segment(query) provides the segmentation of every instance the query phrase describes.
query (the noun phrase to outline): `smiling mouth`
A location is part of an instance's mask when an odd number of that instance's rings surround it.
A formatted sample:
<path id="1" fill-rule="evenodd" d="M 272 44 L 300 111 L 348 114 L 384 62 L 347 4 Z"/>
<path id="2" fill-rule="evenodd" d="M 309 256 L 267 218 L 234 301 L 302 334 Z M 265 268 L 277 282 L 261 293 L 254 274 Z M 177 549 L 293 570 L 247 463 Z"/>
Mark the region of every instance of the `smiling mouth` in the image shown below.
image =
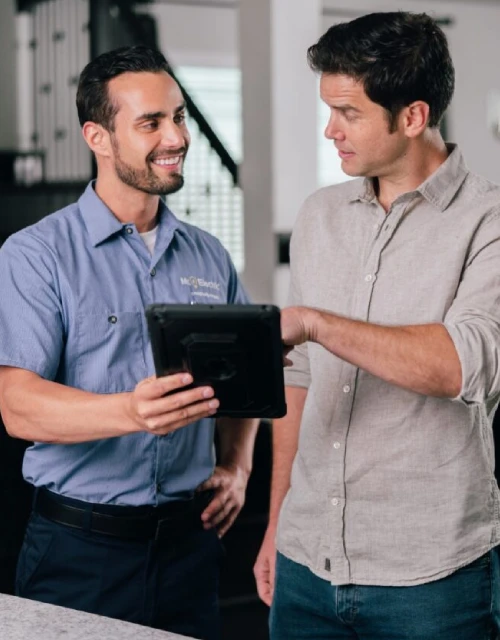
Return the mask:
<path id="1" fill-rule="evenodd" d="M 178 156 L 166 157 L 162 157 L 152 160 L 152 163 L 157 166 L 171 168 L 176 168 L 181 162 L 183 158 L 183 155 L 176 155 Z"/>

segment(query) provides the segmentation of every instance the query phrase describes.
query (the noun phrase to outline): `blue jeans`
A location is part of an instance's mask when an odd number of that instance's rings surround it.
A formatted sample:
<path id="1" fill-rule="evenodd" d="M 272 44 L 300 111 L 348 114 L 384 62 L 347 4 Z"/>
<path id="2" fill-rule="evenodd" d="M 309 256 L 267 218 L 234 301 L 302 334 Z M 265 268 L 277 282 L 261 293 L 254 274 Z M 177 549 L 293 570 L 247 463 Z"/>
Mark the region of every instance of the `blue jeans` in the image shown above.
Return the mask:
<path id="1" fill-rule="evenodd" d="M 175 545 L 159 541 L 136 542 L 77 530 L 52 522 L 33 512 L 28 525 L 17 568 L 16 595 L 26 598 L 132 622 L 206 640 L 220 640 L 220 627 L 218 597 L 219 565 L 224 551 L 215 530 L 200 531 Z"/>
<path id="2" fill-rule="evenodd" d="M 461 640 L 496 640 L 500 622 L 500 561 L 498 548 L 445 578 L 422 585 L 406 587 L 386 587 L 349 585 L 336 587 L 316 576 L 307 568 L 278 553 L 276 569 L 275 588 L 270 619 L 270 640 Z"/>

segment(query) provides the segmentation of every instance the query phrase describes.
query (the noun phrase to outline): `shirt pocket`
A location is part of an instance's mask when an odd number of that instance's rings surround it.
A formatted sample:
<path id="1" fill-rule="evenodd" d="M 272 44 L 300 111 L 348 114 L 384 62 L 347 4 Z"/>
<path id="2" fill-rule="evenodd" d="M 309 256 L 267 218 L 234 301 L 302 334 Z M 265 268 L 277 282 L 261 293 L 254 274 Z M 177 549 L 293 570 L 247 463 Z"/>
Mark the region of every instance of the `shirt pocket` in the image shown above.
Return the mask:
<path id="1" fill-rule="evenodd" d="M 146 325 L 143 311 L 103 311 L 77 314 L 77 353 L 75 374 L 77 388 L 96 393 L 119 393 L 133 390 L 138 382 L 148 376 L 145 358 L 145 337 Z"/>

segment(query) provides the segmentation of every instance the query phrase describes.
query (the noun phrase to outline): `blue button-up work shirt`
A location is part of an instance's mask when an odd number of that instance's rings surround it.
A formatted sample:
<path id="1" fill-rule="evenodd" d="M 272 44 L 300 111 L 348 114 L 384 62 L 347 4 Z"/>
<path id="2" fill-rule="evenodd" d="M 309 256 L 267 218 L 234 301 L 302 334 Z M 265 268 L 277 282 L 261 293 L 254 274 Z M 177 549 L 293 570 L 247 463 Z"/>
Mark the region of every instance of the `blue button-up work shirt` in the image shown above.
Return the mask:
<path id="1" fill-rule="evenodd" d="M 144 310 L 149 303 L 248 303 L 228 254 L 217 239 L 202 230 L 177 220 L 164 204 L 160 204 L 156 245 L 152 257 L 134 224 L 122 224 L 101 201 L 90 183 L 79 201 L 10 236 L 0 251 L 0 364 L 27 369 L 46 379 L 88 391 L 103 394 L 132 391 L 140 380 L 155 373 Z M 160 504 L 169 500 L 186 497 L 211 474 L 214 464 L 214 418 L 199 421 L 165 436 L 156 436 L 146 432 L 70 445 L 36 443 L 26 451 L 22 470 L 27 481 L 60 494 L 91 502 L 133 505 Z"/>

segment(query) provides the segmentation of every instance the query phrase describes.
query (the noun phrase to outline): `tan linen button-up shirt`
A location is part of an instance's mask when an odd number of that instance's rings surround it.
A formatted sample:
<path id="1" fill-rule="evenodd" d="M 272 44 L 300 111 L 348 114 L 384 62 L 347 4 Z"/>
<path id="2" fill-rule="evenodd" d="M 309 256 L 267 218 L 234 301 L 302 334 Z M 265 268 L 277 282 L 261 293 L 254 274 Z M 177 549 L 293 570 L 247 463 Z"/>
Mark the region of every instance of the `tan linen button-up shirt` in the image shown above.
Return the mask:
<path id="1" fill-rule="evenodd" d="M 448 160 L 416 190 L 399 196 L 386 214 L 376 199 L 371 181 L 360 179 L 316 191 L 303 206 L 292 237 L 290 304 L 317 307 L 360 320 L 387 325 L 443 323 L 454 342 L 462 365 L 463 384 L 459 397 L 451 399 L 424 396 L 392 385 L 334 356 L 318 344 L 309 343 L 294 350 L 290 356 L 295 364 L 286 371 L 286 384 L 308 388 L 290 487 L 281 511 L 277 539 L 278 551 L 334 584 L 389 585 L 414 585 L 436 580 L 473 561 L 500 542 L 499 492 L 494 475 L 494 456 L 491 422 L 500 394 L 500 188 L 467 170 L 459 150 L 450 144 Z"/>

